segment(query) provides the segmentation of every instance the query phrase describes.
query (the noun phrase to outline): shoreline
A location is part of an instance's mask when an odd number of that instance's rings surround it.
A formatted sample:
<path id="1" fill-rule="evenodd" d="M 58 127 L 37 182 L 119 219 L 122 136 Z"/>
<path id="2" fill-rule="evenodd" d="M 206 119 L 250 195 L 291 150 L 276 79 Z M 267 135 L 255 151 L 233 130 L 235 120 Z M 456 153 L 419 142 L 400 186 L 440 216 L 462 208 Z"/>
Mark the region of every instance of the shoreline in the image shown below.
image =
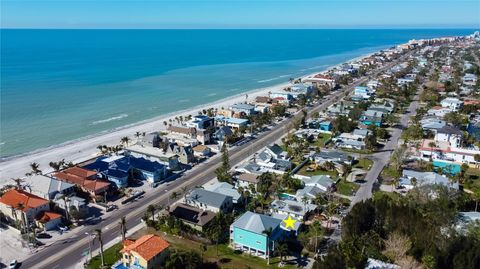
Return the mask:
<path id="1" fill-rule="evenodd" d="M 97 145 L 116 145 L 120 144 L 120 138 L 126 136 L 131 137 L 137 132 L 149 132 L 166 130 L 163 122 L 181 115 L 196 115 L 198 111 L 203 109 L 227 107 L 232 104 L 245 101 L 246 94 L 249 100 L 253 100 L 256 96 L 266 95 L 271 91 L 278 91 L 291 84 L 289 81 L 265 87 L 253 89 L 242 93 L 227 97 L 205 104 L 200 104 L 191 108 L 175 111 L 152 118 L 100 132 L 58 144 L 24 153 L 0 158 L 0 174 L 2 174 L 0 181 L 0 186 L 8 184 L 11 178 L 24 177 L 26 172 L 30 171 L 29 164 L 33 162 L 39 163 L 43 174 L 53 171 L 47 163 L 64 159 L 69 162 L 78 163 L 96 157 L 98 153 Z M 366 53 L 358 56 L 307 74 L 300 77 L 303 78 L 317 74 L 326 72 L 343 64 L 365 58 L 383 49 L 379 49 L 372 52 Z M 385 48 L 390 47 L 393 45 L 385 46 Z"/>

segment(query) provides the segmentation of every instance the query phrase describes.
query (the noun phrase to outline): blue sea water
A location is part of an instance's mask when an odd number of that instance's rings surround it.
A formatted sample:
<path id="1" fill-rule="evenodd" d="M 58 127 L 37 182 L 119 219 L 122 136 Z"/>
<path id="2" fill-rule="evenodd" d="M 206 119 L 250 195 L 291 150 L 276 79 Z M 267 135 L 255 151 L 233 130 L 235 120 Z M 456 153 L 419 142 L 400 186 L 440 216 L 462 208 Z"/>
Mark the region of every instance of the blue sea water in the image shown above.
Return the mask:
<path id="1" fill-rule="evenodd" d="M 190 108 L 251 90 L 284 82 L 290 78 L 319 71 L 352 58 L 416 38 L 429 38 L 441 36 L 469 34 L 473 31 L 468 29 L 364 30 L 23 30 L 1 29 L 0 132 L 0 156 L 5 157 L 23 153 L 109 130 L 171 112 Z"/>

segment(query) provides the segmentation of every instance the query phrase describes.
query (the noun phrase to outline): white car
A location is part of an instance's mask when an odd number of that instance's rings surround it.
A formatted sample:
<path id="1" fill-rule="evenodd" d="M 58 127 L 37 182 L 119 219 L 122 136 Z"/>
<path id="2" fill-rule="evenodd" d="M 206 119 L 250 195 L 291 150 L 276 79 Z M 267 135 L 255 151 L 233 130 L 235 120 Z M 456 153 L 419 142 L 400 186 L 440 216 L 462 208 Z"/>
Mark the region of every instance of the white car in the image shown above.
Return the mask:
<path id="1" fill-rule="evenodd" d="M 57 227 L 62 231 L 68 231 L 68 227 L 65 226 L 61 224 L 57 225 Z"/>
<path id="2" fill-rule="evenodd" d="M 16 268 L 18 263 L 17 260 L 12 260 L 9 265 L 9 269 L 15 269 Z"/>

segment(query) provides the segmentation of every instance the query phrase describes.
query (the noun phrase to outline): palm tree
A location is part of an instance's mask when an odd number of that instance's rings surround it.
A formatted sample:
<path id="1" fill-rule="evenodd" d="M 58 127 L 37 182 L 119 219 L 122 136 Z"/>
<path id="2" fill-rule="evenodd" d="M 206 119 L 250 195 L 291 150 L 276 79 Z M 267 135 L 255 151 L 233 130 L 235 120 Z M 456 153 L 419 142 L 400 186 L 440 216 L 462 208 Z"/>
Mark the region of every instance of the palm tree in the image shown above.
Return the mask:
<path id="1" fill-rule="evenodd" d="M 155 222 L 155 216 L 156 206 L 154 204 L 150 204 L 147 208 L 147 211 L 150 212 L 150 213 L 152 217 L 152 221 Z"/>
<path id="2" fill-rule="evenodd" d="M 324 231 L 321 225 L 318 221 L 316 221 L 310 225 L 310 231 L 314 234 L 315 240 L 315 254 L 317 254 L 318 243 L 318 239 L 319 237 L 323 237 Z"/>
<path id="3" fill-rule="evenodd" d="M 104 255 L 103 246 L 102 233 L 101 229 L 96 229 L 95 231 L 99 241 L 100 247 L 101 266 L 103 268 L 105 266 L 104 263 Z"/>
<path id="4" fill-rule="evenodd" d="M 16 210 L 21 212 L 21 222 L 22 230 L 23 230 L 28 233 L 28 221 L 27 219 L 24 211 L 25 207 L 23 203 L 18 203 L 15 209 Z"/>
<path id="5" fill-rule="evenodd" d="M 29 175 L 33 175 L 31 174 L 37 175 L 42 173 L 42 172 L 39 168 L 40 165 L 38 163 L 34 162 L 32 162 L 31 164 L 30 162 L 30 167 L 32 171 Z"/>
<path id="6" fill-rule="evenodd" d="M 179 194 L 175 191 L 171 193 L 173 194 L 170 195 L 170 199 L 175 200 L 178 198 Z"/>
<path id="7" fill-rule="evenodd" d="M 141 132 L 138 131 L 133 135 L 137 138 L 139 138 L 141 136 Z"/>
<path id="8" fill-rule="evenodd" d="M 267 247 L 266 247 L 267 265 L 271 264 L 270 263 L 270 238 L 272 234 L 272 227 L 269 227 L 269 228 L 263 231 L 262 233 L 266 235 L 266 243 Z"/>
<path id="9" fill-rule="evenodd" d="M 337 203 L 333 202 L 331 203 L 329 203 L 327 207 L 325 212 L 327 216 L 327 228 L 331 228 L 330 227 L 331 220 L 335 213 L 339 205 Z"/>
<path id="10" fill-rule="evenodd" d="M 393 188 L 399 187 L 398 186 L 400 182 L 400 179 L 396 177 L 394 178 L 392 183 L 393 183 L 392 187 L 393 185 Z"/>
<path id="11" fill-rule="evenodd" d="M 12 178 L 12 179 L 15 183 L 16 187 L 15 188 L 19 190 L 23 189 L 22 188 L 23 179 L 19 178 Z"/>
<path id="12" fill-rule="evenodd" d="M 186 197 L 188 192 L 188 188 L 189 187 L 185 186 L 181 188 L 181 192 L 183 193 L 184 197 L 184 201 L 186 201 Z"/>
<path id="13" fill-rule="evenodd" d="M 280 262 L 283 262 L 284 258 L 286 258 L 286 255 L 288 255 L 288 245 L 285 243 L 281 243 L 277 245 L 275 249 L 275 253 L 280 256 Z"/>
<path id="14" fill-rule="evenodd" d="M 433 153 L 435 146 L 436 148 L 436 143 L 433 141 L 432 141 L 428 143 L 428 147 L 430 147 L 431 151 L 430 161 L 431 160 L 433 160 Z"/>
<path id="15" fill-rule="evenodd" d="M 129 138 L 126 136 L 121 138 L 121 143 L 126 145 L 128 148 L 128 143 L 130 142 L 130 138 Z"/>
<path id="16" fill-rule="evenodd" d="M 206 244 L 201 244 L 200 246 L 201 254 L 201 258 L 203 264 L 203 256 L 205 252 L 206 252 L 208 248 Z"/>
<path id="17" fill-rule="evenodd" d="M 305 194 L 301 199 L 301 200 L 304 205 L 304 209 L 306 212 L 306 206 L 309 200 L 307 196 Z"/>
<path id="18" fill-rule="evenodd" d="M 68 222 L 69 219 L 70 221 L 69 214 L 67 205 L 67 201 L 71 201 L 70 200 L 67 196 L 63 195 L 62 195 L 58 198 L 61 199 L 62 199 L 64 203 L 65 212 L 65 216 Z"/>
<path id="19" fill-rule="evenodd" d="M 125 241 L 126 239 L 127 228 L 126 223 L 126 217 L 124 216 L 122 216 L 119 222 L 121 235 L 122 237 L 122 241 Z"/>

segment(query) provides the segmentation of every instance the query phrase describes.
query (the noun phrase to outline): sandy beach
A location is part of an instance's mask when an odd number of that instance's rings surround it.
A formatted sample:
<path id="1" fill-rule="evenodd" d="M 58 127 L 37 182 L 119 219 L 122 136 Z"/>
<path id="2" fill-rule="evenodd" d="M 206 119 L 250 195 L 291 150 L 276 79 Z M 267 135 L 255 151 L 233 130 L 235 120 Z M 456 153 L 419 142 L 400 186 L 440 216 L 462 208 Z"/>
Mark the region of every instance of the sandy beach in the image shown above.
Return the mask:
<path id="1" fill-rule="evenodd" d="M 49 165 L 49 162 L 55 162 L 64 159 L 68 162 L 78 163 L 93 158 L 100 153 L 96 147 L 99 145 L 119 145 L 121 138 L 127 136 L 132 139 L 131 143 L 135 143 L 134 133 L 139 132 L 147 132 L 160 131 L 165 129 L 164 121 L 168 121 L 178 116 L 197 115 L 199 110 L 210 108 L 226 108 L 234 103 L 245 102 L 247 94 L 250 101 L 256 98 L 254 97 L 268 95 L 269 92 L 279 91 L 291 84 L 287 82 L 272 86 L 253 90 L 210 103 L 197 106 L 186 110 L 174 112 L 130 125 L 122 127 L 61 144 L 27 153 L 7 158 L 0 162 L 0 186 L 8 184 L 13 184 L 13 178 L 25 177 L 25 173 L 31 171 L 29 164 L 34 162 L 39 163 L 42 173 L 48 173 L 53 171 Z M 328 71 L 342 64 L 338 64 L 330 67 L 325 70 L 315 72 L 304 76 L 301 78 Z M 354 61 L 366 57 L 372 54 L 366 54 L 347 61 L 348 62 Z"/>

